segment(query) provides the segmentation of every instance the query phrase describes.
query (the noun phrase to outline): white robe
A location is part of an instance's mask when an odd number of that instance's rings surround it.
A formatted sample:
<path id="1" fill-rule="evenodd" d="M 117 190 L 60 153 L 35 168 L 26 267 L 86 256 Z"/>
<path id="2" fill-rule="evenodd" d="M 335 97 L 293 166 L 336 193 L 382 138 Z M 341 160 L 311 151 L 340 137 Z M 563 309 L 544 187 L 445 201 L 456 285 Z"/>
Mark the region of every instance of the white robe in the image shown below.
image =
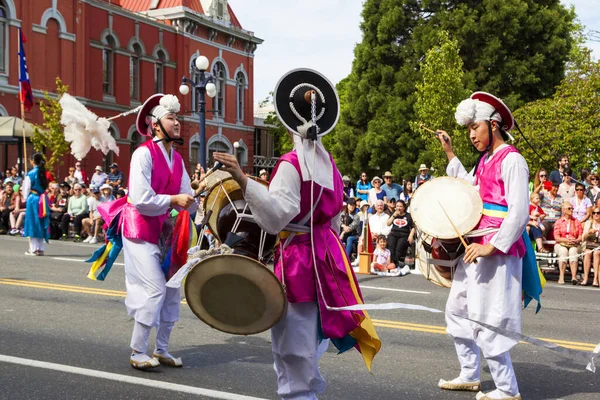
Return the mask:
<path id="1" fill-rule="evenodd" d="M 168 322 L 176 322 L 179 318 L 181 293 L 179 289 L 167 288 L 165 275 L 161 268 L 160 250 L 157 245 L 141 240 L 123 238 L 123 245 L 125 266 L 127 295 L 125 302 L 128 314 L 138 322 L 148 326 L 158 326 L 161 321 Z M 170 207 L 170 195 L 158 194 L 151 188 L 152 166 L 152 158 L 149 150 L 145 147 L 140 147 L 133 153 L 130 166 L 129 197 L 132 203 L 141 214 L 151 216 L 164 215 Z M 182 177 L 179 193 L 193 195 L 190 179 L 186 172 L 185 165 L 182 160 Z M 169 167 L 173 171 L 173 149 L 169 157 L 162 142 L 157 142 Z M 198 199 L 186 210 L 192 214 L 197 208 Z"/>
<path id="2" fill-rule="evenodd" d="M 500 254 L 478 258 L 478 264 L 466 264 L 461 259 L 457 266 L 446 308 L 447 331 L 452 337 L 473 340 L 477 343 L 486 358 L 497 356 L 511 349 L 518 342 L 494 333 L 476 324 L 452 314 L 459 314 L 494 326 L 498 326 L 517 332 L 521 332 L 522 258 Z M 528 185 L 529 173 L 525 159 L 518 153 L 509 153 L 502 162 L 501 167 L 505 190 L 505 195 L 508 206 L 508 213 L 495 236 L 489 242 L 501 251 L 506 252 L 521 236 L 528 221 L 529 207 Z M 475 185 L 475 177 L 468 173 L 456 156 L 448 163 L 447 175 L 460 178 Z M 495 152 L 505 147 L 501 146 Z M 493 159 L 493 155 L 486 162 Z"/>
<path id="3" fill-rule="evenodd" d="M 318 308 L 315 301 L 311 303 L 289 303 L 285 315 L 271 330 L 274 368 L 278 377 L 278 396 L 283 399 L 317 399 L 316 395 L 324 391 L 326 384 L 319 371 L 318 360 L 327 348 L 329 340 L 317 343 Z M 282 162 L 272 179 L 268 189 L 253 180 L 248 180 L 244 197 L 258 225 L 268 233 L 277 234 L 300 213 L 301 189 L 301 178 L 294 166 L 287 162 Z M 332 221 L 332 226 L 340 226 L 341 211 Z"/>

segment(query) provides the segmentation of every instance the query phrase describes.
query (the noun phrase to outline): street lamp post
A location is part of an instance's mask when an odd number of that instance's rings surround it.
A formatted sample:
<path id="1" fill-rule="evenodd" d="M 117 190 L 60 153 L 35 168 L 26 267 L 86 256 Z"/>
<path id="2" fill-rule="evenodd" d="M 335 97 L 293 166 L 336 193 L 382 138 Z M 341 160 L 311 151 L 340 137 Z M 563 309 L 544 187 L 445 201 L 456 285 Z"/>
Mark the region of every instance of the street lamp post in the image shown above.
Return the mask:
<path id="1" fill-rule="evenodd" d="M 205 117 L 206 111 L 206 107 L 205 94 L 212 98 L 217 94 L 217 89 L 214 82 L 215 78 L 207 69 L 209 66 L 209 60 L 204 56 L 200 56 L 195 59 L 194 69 L 198 78 L 196 81 L 183 76 L 181 85 L 178 91 L 183 95 L 187 95 L 190 90 L 190 86 L 196 91 L 198 111 L 199 115 L 200 153 L 200 162 L 202 167 L 206 172 L 206 121 Z"/>

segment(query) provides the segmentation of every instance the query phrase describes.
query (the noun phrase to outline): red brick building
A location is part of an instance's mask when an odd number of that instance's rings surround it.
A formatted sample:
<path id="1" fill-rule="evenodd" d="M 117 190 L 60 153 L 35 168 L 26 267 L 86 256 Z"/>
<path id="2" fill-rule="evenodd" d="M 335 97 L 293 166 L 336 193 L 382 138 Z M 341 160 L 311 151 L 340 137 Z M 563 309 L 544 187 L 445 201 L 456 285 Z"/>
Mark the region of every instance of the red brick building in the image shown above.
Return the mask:
<path id="1" fill-rule="evenodd" d="M 214 150 L 233 150 L 233 142 L 241 139 L 238 156 L 246 170 L 251 171 L 254 152 L 253 85 L 254 51 L 262 40 L 243 28 L 226 0 L 0 0 L 0 116 L 20 116 L 18 97 L 18 28 L 21 27 L 27 40 L 25 47 L 28 67 L 36 105 L 25 117 L 28 123 L 41 124 L 42 118 L 38 103 L 43 97 L 42 91 L 55 91 L 55 77 L 60 77 L 73 95 L 99 116 L 110 117 L 136 107 L 154 92 L 177 94 L 182 105 L 181 119 L 185 144 L 178 149 L 191 170 L 199 159 L 199 120 L 194 92 L 184 97 L 177 92 L 183 76 L 191 77 L 193 62 L 198 55 L 204 55 L 210 60 L 211 70 L 217 79 L 218 93 L 214 100 L 207 99 L 207 109 L 216 110 L 206 115 L 207 159 Z M 103 154 L 93 148 L 81 164 L 90 177 L 96 165 L 102 165 L 107 173 L 111 162 L 117 162 L 127 178 L 131 154 L 143 139 L 135 130 L 135 114 L 114 120 L 110 130 L 120 147 L 120 154 Z M 18 153 L 16 144 L 0 143 L 0 165 L 3 169 L 17 162 Z M 67 155 L 59 173 L 63 178 L 67 168 L 76 162 L 72 155 Z M 28 155 L 33 150 L 28 144 Z"/>

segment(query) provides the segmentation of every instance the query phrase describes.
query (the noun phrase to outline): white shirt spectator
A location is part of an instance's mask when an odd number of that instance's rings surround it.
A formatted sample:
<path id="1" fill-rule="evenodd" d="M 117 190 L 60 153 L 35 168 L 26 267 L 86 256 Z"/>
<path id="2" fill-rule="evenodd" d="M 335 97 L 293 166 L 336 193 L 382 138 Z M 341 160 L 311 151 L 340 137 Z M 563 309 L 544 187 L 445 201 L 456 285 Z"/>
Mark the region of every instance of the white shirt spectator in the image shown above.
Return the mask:
<path id="1" fill-rule="evenodd" d="M 387 226 L 387 221 L 389 218 L 388 214 L 382 213 L 372 215 L 369 219 L 369 226 L 371 233 L 374 239 L 377 235 L 382 234 L 387 237 L 391 229 L 391 226 Z"/>
<path id="2" fill-rule="evenodd" d="M 95 219 L 96 218 L 100 217 L 100 215 L 98 211 L 98 206 L 101 202 L 92 195 L 90 196 L 89 196 L 87 200 L 88 204 L 88 209 Z"/>
<path id="3" fill-rule="evenodd" d="M 581 200 L 578 199 L 576 195 L 570 199 L 573 209 L 573 217 L 581 222 L 586 218 L 588 208 L 593 206 L 591 201 L 589 198 L 585 197 Z"/>

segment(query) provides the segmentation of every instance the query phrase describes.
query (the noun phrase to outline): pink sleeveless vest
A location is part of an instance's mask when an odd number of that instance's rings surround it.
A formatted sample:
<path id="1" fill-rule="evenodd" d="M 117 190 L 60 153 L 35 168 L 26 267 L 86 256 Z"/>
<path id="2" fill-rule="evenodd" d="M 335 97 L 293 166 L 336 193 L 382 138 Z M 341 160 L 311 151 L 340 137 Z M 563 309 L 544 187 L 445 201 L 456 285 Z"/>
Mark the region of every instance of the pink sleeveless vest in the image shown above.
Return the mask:
<path id="1" fill-rule="evenodd" d="M 140 147 L 147 147 L 150 152 L 152 160 L 152 167 L 151 188 L 158 194 L 176 195 L 180 193 L 181 181 L 183 172 L 182 159 L 179 153 L 173 150 L 173 170 L 171 171 L 160 147 L 153 140 L 149 140 L 140 145 Z M 164 215 L 156 216 L 147 216 L 139 213 L 135 206 L 128 201 L 123 208 L 122 212 L 123 234 L 126 238 L 143 240 L 154 244 L 158 244 L 159 237 L 162 230 L 163 224 L 169 214 L 167 211 Z M 129 185 L 135 185 L 135 182 L 129 182 Z"/>
<path id="2" fill-rule="evenodd" d="M 496 153 L 490 162 L 485 163 L 486 157 L 481 159 L 477 168 L 476 176 L 479 187 L 479 193 L 484 203 L 506 207 L 508 206 L 505 195 L 504 184 L 502 177 L 502 163 L 508 154 L 518 152 L 516 148 L 509 145 Z M 499 228 L 504 218 L 483 215 L 476 229 L 495 228 Z M 526 251 L 525 243 L 520 237 L 512 246 L 506 254 L 522 258 Z M 488 243 L 496 233 L 476 238 L 471 241 L 484 245 Z"/>

